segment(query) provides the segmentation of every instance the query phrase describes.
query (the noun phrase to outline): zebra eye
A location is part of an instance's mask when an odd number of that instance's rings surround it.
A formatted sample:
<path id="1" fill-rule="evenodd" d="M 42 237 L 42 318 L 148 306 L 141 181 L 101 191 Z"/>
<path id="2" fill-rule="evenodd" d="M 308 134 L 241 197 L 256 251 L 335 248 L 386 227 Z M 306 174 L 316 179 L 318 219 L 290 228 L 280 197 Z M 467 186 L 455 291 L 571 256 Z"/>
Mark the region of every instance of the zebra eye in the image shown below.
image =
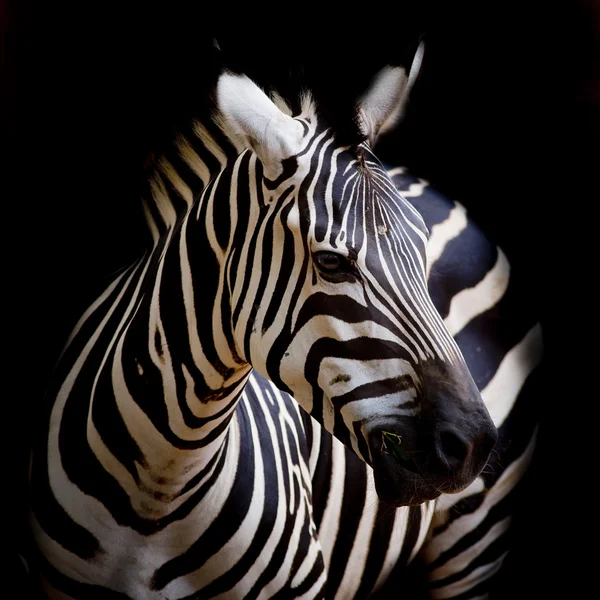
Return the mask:
<path id="1" fill-rule="evenodd" d="M 323 278 L 333 283 L 339 283 L 343 281 L 355 281 L 359 276 L 358 271 L 347 257 L 333 252 L 325 251 L 314 252 L 313 257 L 320 273 Z"/>
<path id="2" fill-rule="evenodd" d="M 321 251 L 314 254 L 314 259 L 321 270 L 332 273 L 340 270 L 347 262 L 346 258 L 336 253 L 325 251 Z"/>

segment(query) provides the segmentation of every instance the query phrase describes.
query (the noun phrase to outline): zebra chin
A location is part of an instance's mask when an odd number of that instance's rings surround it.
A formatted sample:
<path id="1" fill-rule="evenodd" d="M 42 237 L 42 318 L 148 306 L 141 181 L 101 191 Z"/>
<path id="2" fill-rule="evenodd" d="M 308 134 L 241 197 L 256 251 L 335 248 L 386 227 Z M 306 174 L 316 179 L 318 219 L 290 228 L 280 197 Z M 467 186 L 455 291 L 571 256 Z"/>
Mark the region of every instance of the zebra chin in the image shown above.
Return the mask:
<path id="1" fill-rule="evenodd" d="M 394 457 L 385 453 L 382 453 L 372 458 L 372 464 L 376 490 L 377 494 L 381 501 L 393 507 L 408 506 L 416 506 L 428 501 L 434 500 L 444 493 L 455 493 L 467 487 L 476 477 L 456 487 L 456 482 L 450 482 L 446 485 L 442 482 L 433 482 L 427 477 L 400 465 Z"/>

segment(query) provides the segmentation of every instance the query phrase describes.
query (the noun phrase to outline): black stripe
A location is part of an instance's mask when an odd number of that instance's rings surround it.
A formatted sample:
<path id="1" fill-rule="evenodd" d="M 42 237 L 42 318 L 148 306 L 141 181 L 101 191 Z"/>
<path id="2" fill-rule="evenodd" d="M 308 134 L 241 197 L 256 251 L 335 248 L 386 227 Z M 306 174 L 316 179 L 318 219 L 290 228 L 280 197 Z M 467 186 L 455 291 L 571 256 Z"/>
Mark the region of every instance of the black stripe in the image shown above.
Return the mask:
<path id="1" fill-rule="evenodd" d="M 212 209 L 212 221 L 207 224 L 207 230 L 213 229 L 218 244 L 221 250 L 226 251 L 231 234 L 232 225 L 231 218 L 231 205 L 230 196 L 232 186 L 236 187 L 236 194 L 239 189 L 243 189 L 246 197 L 249 188 L 248 177 L 248 171 L 249 153 L 246 153 L 236 162 L 239 166 L 237 173 L 237 181 L 234 185 L 233 177 L 235 166 L 233 165 L 228 166 L 221 174 L 212 199 L 207 195 L 204 200 Z M 188 237 L 190 251 L 196 252 L 195 238 Z"/>
<path id="2" fill-rule="evenodd" d="M 257 252 L 258 242 L 259 230 L 258 228 L 250 233 L 247 252 L 247 261 L 243 268 L 242 279 L 242 288 L 238 298 L 238 302 L 233 312 L 233 316 L 234 328 L 237 323 L 246 298 L 248 296 L 250 284 L 252 280 L 253 259 Z M 250 336 L 256 313 L 258 306 L 255 299 L 254 299 L 248 320 L 248 330 L 246 330 L 246 334 L 244 342 L 245 347 L 244 350 L 246 357 L 250 357 Z M 238 189 L 238 204 L 243 200 Z M 266 207 L 261 206 L 260 211 L 267 211 Z M 247 198 L 245 202 L 250 202 Z"/>
<path id="3" fill-rule="evenodd" d="M 412 552 L 416 545 L 422 524 L 421 511 L 422 510 L 421 506 L 411 506 L 409 509 L 409 515 L 407 521 L 407 530 L 400 555 L 397 562 L 397 566 L 408 564 L 408 561 Z M 392 571 L 395 572 L 397 567 Z"/>
<path id="4" fill-rule="evenodd" d="M 98 538 L 74 521 L 57 500 L 52 491 L 49 479 L 47 445 L 47 436 L 40 436 L 32 463 L 30 482 L 30 496 L 31 508 L 37 520 L 44 531 L 49 537 L 55 540 L 67 550 L 84 559 L 92 559 L 101 549 Z"/>
<path id="5" fill-rule="evenodd" d="M 261 272 L 256 295 L 250 314 L 248 324 L 254 324 L 258 307 L 262 304 L 264 300 L 272 301 L 273 295 L 268 298 L 264 298 L 270 274 L 271 265 L 274 260 L 282 258 L 280 252 L 273 253 L 273 246 L 267 243 L 262 245 L 261 268 Z M 273 232 L 274 227 L 274 223 L 277 218 L 277 211 L 273 211 L 263 228 L 266 234 Z M 284 191 L 280 199 L 284 203 L 294 188 L 290 187 Z M 249 345 L 250 339 L 250 335 L 246 335 L 246 356 L 250 359 L 250 350 Z M 266 330 L 264 323 L 261 328 L 263 335 Z M 280 273 L 278 281 L 282 278 Z M 265 239 L 269 239 L 269 234 Z M 284 256 L 282 262 L 286 259 Z M 281 301 L 281 296 L 278 300 Z"/>
<path id="6" fill-rule="evenodd" d="M 428 283 L 429 291 L 433 302 L 443 319 L 448 316 L 452 298 L 461 291 L 476 286 L 492 270 L 499 258 L 497 247 L 490 242 L 470 219 L 467 228 L 447 243 L 441 256 L 431 268 Z"/>
<path id="7" fill-rule="evenodd" d="M 383 379 L 373 382 L 363 384 L 342 395 L 331 397 L 331 401 L 337 409 L 341 410 L 342 407 L 351 402 L 368 398 L 374 398 L 393 393 L 401 392 L 414 386 L 413 380 L 411 376 L 405 374 L 400 376 L 391 378 Z M 402 405 L 413 407 L 414 401 Z"/>
<path id="8" fill-rule="evenodd" d="M 210 479 L 210 481 L 214 481 L 220 472 L 225 460 L 229 439 L 230 438 L 226 438 L 221 451 L 216 451 L 207 463 L 204 468 L 197 472 L 181 489 L 177 495 L 177 497 L 183 496 L 199 484 L 207 475 L 214 468 L 213 474 Z M 198 489 L 194 495 L 196 500 L 200 500 L 202 498 L 197 496 Z M 210 489 L 210 487 L 205 484 L 205 488 Z M 219 464 L 215 467 L 217 460 Z"/>
<path id="9" fill-rule="evenodd" d="M 359 526 L 365 505 L 367 478 L 364 466 L 357 461 L 346 462 L 343 493 L 340 489 L 331 490 L 334 495 L 342 494 L 341 511 L 338 530 L 330 561 L 326 586 L 326 597 L 333 598 L 340 585 L 346 569 L 350 553 L 355 542 L 361 544 L 363 540 L 356 540 Z"/>
<path id="10" fill-rule="evenodd" d="M 299 312 L 295 327 L 294 333 L 298 331 L 316 315 L 329 315 L 337 318 L 347 323 L 359 323 L 365 321 L 371 321 L 394 333 L 398 333 L 397 326 L 381 312 L 370 306 L 364 306 L 348 296 L 328 294 L 321 292 L 316 292 L 311 295 L 302 306 Z M 413 354 L 419 355 L 416 345 L 406 340 L 404 336 L 400 336 L 403 342 Z M 400 355 L 389 355 L 393 358 L 400 356 L 412 361 L 408 352 L 404 349 Z"/>
<path id="11" fill-rule="evenodd" d="M 536 315 L 528 308 L 521 292 L 523 288 L 519 288 L 515 285 L 511 285 L 501 300 L 493 307 L 474 318 L 459 332 L 455 335 L 455 339 L 464 357 L 470 372 L 477 386 L 481 390 L 490 382 L 507 353 L 521 341 L 525 335 L 536 323 Z"/>
<path id="12" fill-rule="evenodd" d="M 286 316 L 286 320 L 281 329 L 281 333 L 274 341 L 269 351 L 266 362 L 266 368 L 270 379 L 275 385 L 279 389 L 290 394 L 291 391 L 281 378 L 279 370 L 282 357 L 286 351 L 292 335 L 292 325 L 293 307 L 295 307 L 304 285 L 305 280 L 308 267 L 306 259 L 302 263 L 296 284 L 288 304 L 290 308 Z M 304 256 L 306 256 L 306 247 L 305 252 Z"/>
<path id="13" fill-rule="evenodd" d="M 407 584 L 413 584 L 407 580 L 407 567 L 408 561 L 417 541 L 421 526 L 421 510 L 420 506 L 408 507 L 409 512 L 407 520 L 407 529 L 402 546 L 402 550 L 397 560 L 388 577 L 377 592 L 373 597 L 382 600 L 393 597 L 398 594 L 398 590 L 402 590 L 410 600 L 421 600 L 420 596 L 412 595 L 413 589 L 409 589 Z M 421 593 L 426 588 L 421 588 Z"/>
<path id="14" fill-rule="evenodd" d="M 332 465 L 332 445 L 333 441 L 330 433 L 321 427 L 320 432 L 320 442 L 318 456 L 314 474 L 312 478 L 313 484 L 313 516 L 317 529 L 321 526 L 324 513 L 330 493 Z"/>
<path id="15" fill-rule="evenodd" d="M 396 511 L 391 507 L 382 503 L 378 503 L 376 516 L 373 531 L 369 545 L 367 559 L 362 573 L 360 585 L 355 595 L 355 598 L 367 598 L 373 590 L 384 564 L 386 555 L 390 542 L 393 530 Z"/>
<path id="16" fill-rule="evenodd" d="M 271 191 L 275 190 L 287 180 L 292 178 L 298 169 L 298 163 L 296 155 L 282 160 L 281 159 L 282 172 L 275 180 L 271 180 L 265 177 L 263 179 L 266 188 Z"/>
<path id="17" fill-rule="evenodd" d="M 315 242 L 322 242 L 325 238 L 329 221 L 335 216 L 329 213 L 326 201 L 326 189 L 330 177 L 332 166 L 332 153 L 336 149 L 336 145 L 332 143 L 323 151 L 323 145 L 320 146 L 318 151 L 312 156 L 311 172 L 316 179 L 315 185 L 313 193 L 312 204 L 316 215 L 314 223 Z M 319 176 L 316 178 L 316 170 L 318 166 L 319 160 L 321 160 L 321 170 Z M 339 191 L 334 188 L 334 194 Z"/>
<path id="18" fill-rule="evenodd" d="M 276 316 L 281 308 L 281 299 L 285 297 L 284 293 L 292 274 L 297 258 L 294 252 L 294 236 L 287 225 L 287 220 L 290 212 L 294 206 L 293 202 L 288 202 L 281 210 L 279 214 L 279 220 L 282 225 L 284 236 L 283 248 L 278 249 L 278 254 L 281 258 L 279 272 L 274 291 L 268 305 L 263 322 L 263 331 L 268 330 L 272 325 Z"/>
<path id="19" fill-rule="evenodd" d="M 238 278 L 242 276 L 242 282 L 245 275 L 240 259 L 242 252 L 246 245 L 246 240 L 251 204 L 249 196 L 241 198 L 238 192 L 236 205 L 237 213 L 237 220 L 234 233 L 233 250 L 229 259 L 228 269 L 230 280 L 229 285 L 232 291 Z M 258 197 L 259 206 L 264 205 L 260 178 L 255 168 L 254 173 L 249 173 L 254 179 L 256 189 Z M 232 318 L 233 328 L 237 326 L 240 312 L 243 306 L 244 295 L 243 294 L 239 302 L 234 308 Z"/>

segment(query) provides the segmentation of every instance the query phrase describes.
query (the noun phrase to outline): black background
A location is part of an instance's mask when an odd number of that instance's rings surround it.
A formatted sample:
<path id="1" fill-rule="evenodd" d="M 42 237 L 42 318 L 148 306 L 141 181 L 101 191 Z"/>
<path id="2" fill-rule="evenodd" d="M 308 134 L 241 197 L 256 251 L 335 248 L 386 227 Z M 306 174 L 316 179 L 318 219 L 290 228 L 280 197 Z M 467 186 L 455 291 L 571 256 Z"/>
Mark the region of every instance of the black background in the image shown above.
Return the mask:
<path id="1" fill-rule="evenodd" d="M 205 7 L 167 3 L 164 7 L 92 5 L 69 2 L 58 5 L 23 0 L 3 6 L 2 105 L 5 130 L 2 187 L 5 281 L 3 318 L 5 361 L 4 425 L 9 471 L 5 483 L 11 538 L 16 549 L 23 540 L 16 519 L 24 514 L 23 488 L 31 420 L 51 369 L 73 324 L 107 277 L 135 255 L 140 242 L 138 188 L 141 165 L 167 134 L 173 117 L 196 92 L 194 81 L 204 73 L 201 58 L 213 34 L 221 35 L 241 61 L 268 71 L 303 49 L 329 72 L 342 60 L 349 72 L 365 72 L 384 57 L 398 55 L 397 39 L 411 38 L 415 28 L 425 27 L 427 47 L 424 65 L 404 122 L 396 132 L 381 141 L 377 153 L 391 164 L 405 164 L 445 193 L 463 203 L 493 238 L 531 274 L 531 292 L 539 306 L 546 337 L 546 384 L 540 442 L 522 511 L 517 516 L 518 540 L 495 598 L 585 598 L 594 576 L 591 551 L 584 544 L 597 538 L 595 492 L 598 471 L 595 450 L 598 395 L 596 313 L 597 170 L 600 90 L 598 83 L 600 12 L 592 0 L 425 3 L 397 3 L 385 10 L 370 5 L 346 7 L 351 14 L 321 14 L 322 7 L 293 5 L 259 15 L 224 6 L 207 13 Z"/>

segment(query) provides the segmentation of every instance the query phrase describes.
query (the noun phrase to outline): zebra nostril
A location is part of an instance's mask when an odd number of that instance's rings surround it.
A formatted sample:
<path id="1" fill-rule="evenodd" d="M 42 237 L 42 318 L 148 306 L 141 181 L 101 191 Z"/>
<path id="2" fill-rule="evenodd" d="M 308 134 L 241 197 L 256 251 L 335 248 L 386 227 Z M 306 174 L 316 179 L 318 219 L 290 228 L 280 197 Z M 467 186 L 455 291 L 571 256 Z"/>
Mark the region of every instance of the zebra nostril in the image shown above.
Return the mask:
<path id="1" fill-rule="evenodd" d="M 459 467 L 466 459 L 470 452 L 469 445 L 454 432 L 450 430 L 446 429 L 437 433 L 436 448 L 440 459 L 450 467 L 455 468 Z"/>

